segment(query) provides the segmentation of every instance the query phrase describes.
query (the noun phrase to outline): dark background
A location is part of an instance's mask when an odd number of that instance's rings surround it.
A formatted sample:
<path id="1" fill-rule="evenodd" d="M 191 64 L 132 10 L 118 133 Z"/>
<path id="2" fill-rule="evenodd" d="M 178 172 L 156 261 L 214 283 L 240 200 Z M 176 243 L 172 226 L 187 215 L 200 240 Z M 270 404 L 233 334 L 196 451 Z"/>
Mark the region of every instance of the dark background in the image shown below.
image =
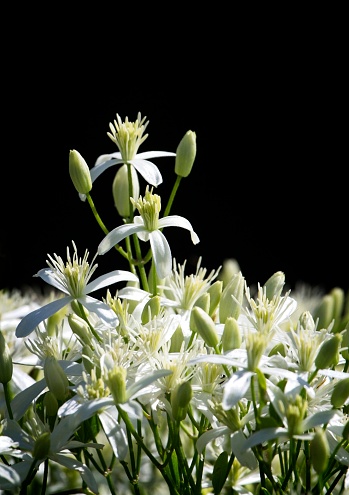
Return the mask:
<path id="1" fill-rule="evenodd" d="M 231 36 L 193 35 L 187 43 L 180 39 L 178 25 L 176 43 L 165 41 L 166 27 L 135 49 L 130 38 L 119 40 L 120 46 L 97 46 L 81 34 L 63 52 L 60 44 L 52 43 L 48 57 L 44 57 L 44 36 L 13 64 L 11 60 L 3 99 L 7 101 L 6 128 L 3 133 L 2 202 L 0 249 L 0 285 L 4 288 L 22 288 L 42 282 L 32 276 L 46 265 L 47 255 L 56 253 L 66 260 L 66 249 L 74 239 L 81 257 L 87 248 L 92 258 L 103 235 L 87 204 L 80 201 L 68 174 L 69 149 L 78 149 L 91 168 L 100 154 L 118 151 L 106 133 L 117 114 L 134 122 L 139 112 L 149 120 L 148 137 L 139 151 L 174 151 L 187 129 L 197 134 L 197 156 L 191 175 L 182 181 L 171 213 L 184 216 L 191 222 L 201 241 L 197 246 L 192 245 L 189 233 L 182 229 L 169 228 L 164 232 L 170 243 L 173 256 L 181 263 L 187 258 L 187 273 L 195 270 L 197 258 L 202 255 L 202 265 L 209 270 L 218 268 L 226 258 L 236 258 L 248 284 L 264 283 L 276 270 L 283 270 L 290 288 L 301 281 L 328 291 L 335 286 L 349 289 L 347 145 L 347 60 L 338 48 L 342 46 L 342 31 L 322 24 L 318 26 L 300 23 L 286 28 L 249 30 Z M 95 182 L 92 193 L 97 209 L 110 230 L 120 223 L 113 205 L 111 186 L 117 167 L 112 167 Z M 154 160 L 165 180 L 155 191 L 162 197 L 163 210 L 175 179 L 173 158 L 158 158 Z M 125 268 L 123 260 L 110 252 L 98 259 L 97 276 L 116 268 Z M 18 67 L 25 58 L 30 65 L 19 77 Z"/>

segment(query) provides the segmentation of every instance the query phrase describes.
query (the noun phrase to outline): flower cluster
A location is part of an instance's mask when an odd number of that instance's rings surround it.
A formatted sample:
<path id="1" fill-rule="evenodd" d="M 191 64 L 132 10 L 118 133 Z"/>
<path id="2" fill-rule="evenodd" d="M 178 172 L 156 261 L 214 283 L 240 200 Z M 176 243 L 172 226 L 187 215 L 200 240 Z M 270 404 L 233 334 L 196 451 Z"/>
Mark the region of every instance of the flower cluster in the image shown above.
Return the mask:
<path id="1" fill-rule="evenodd" d="M 187 273 L 186 261 L 178 264 L 163 230 L 167 227 L 179 227 L 189 232 L 194 245 L 200 241 L 189 219 L 170 214 L 180 182 L 189 176 L 196 158 L 196 133 L 188 130 L 174 152 L 137 152 L 147 137 L 148 121 L 139 113 L 134 123 L 117 115 L 108 135 L 119 151 L 99 156 L 91 169 L 77 150 L 69 151 L 69 174 L 79 200 L 87 203 L 102 232 L 98 247 L 91 259 L 87 249 L 81 257 L 74 241 L 64 257 L 48 255 L 47 266 L 35 274 L 53 289 L 47 296 L 0 291 L 0 492 L 13 494 L 78 493 L 109 495 L 224 495 L 349 494 L 349 294 L 337 286 L 326 295 L 316 291 L 288 290 L 284 272 L 278 271 L 254 288 L 249 286 L 236 260 L 223 260 L 222 266 L 208 273 L 199 257 L 195 273 Z M 108 167 L 118 166 L 110 190 L 121 221 L 109 232 L 92 200 L 93 183 Z M 165 206 L 156 191 L 163 178 L 156 164 L 149 160 L 162 157 L 174 162 L 174 186 Z M 96 277 L 98 257 L 113 253 L 127 261 L 129 270 L 116 270 Z M 139 173 L 147 184 L 141 195 Z M 104 298 L 92 296 L 105 288 Z"/>

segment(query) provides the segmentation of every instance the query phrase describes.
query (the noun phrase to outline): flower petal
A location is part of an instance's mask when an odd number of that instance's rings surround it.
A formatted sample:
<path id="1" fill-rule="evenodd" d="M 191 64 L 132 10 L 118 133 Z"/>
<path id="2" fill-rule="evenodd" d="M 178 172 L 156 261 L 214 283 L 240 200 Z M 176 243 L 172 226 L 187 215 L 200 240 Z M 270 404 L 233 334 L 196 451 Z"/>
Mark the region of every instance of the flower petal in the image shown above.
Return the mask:
<path id="1" fill-rule="evenodd" d="M 118 282 L 125 281 L 140 282 L 137 276 L 131 272 L 124 270 L 117 270 L 110 272 L 97 278 L 86 286 L 86 295 L 96 290 L 100 289 L 104 287 Z"/>
<path id="2" fill-rule="evenodd" d="M 200 242 L 200 240 L 196 233 L 195 233 L 191 224 L 187 219 L 181 216 L 177 215 L 171 215 L 162 218 L 158 221 L 158 225 L 159 229 L 170 226 L 174 226 L 183 228 L 190 231 L 191 235 L 192 243 L 196 244 Z"/>
<path id="3" fill-rule="evenodd" d="M 79 302 L 91 312 L 95 313 L 99 317 L 101 321 L 107 325 L 112 327 L 116 326 L 117 322 L 118 322 L 118 318 L 114 311 L 105 303 L 94 298 L 90 296 L 85 296 L 78 299 Z"/>
<path id="4" fill-rule="evenodd" d="M 58 289 L 66 294 L 69 294 L 66 287 L 58 280 L 54 277 L 54 273 L 52 269 L 48 268 L 44 268 L 44 269 L 39 270 L 35 276 L 36 277 L 40 277 L 42 280 Z"/>
<path id="5" fill-rule="evenodd" d="M 27 315 L 21 320 L 16 329 L 16 337 L 21 338 L 25 337 L 31 333 L 40 323 L 51 316 L 57 312 L 62 308 L 70 303 L 74 299 L 70 296 L 67 296 L 60 299 L 51 302 L 44 306 L 33 311 Z"/>
<path id="6" fill-rule="evenodd" d="M 128 446 L 126 434 L 124 430 L 118 421 L 118 412 L 114 406 L 108 409 L 103 411 L 99 414 L 99 419 L 102 425 L 104 432 L 107 437 L 112 448 L 114 454 L 116 458 L 120 460 L 124 460 L 128 453 Z"/>
<path id="7" fill-rule="evenodd" d="M 109 232 L 105 238 L 101 242 L 98 247 L 98 254 L 101 255 L 105 254 L 107 252 L 117 244 L 118 244 L 126 237 L 138 232 L 144 231 L 144 225 L 137 225 L 130 223 L 129 224 L 125 224 L 118 227 Z"/>
<path id="8" fill-rule="evenodd" d="M 241 370 L 234 373 L 229 380 L 225 383 L 223 391 L 223 399 L 222 403 L 223 409 L 228 410 L 238 403 L 241 398 L 243 397 L 250 386 L 251 378 L 255 373 L 245 370 Z"/>
<path id="9" fill-rule="evenodd" d="M 155 164 L 147 160 L 139 159 L 137 155 L 136 158 L 129 161 L 134 167 L 147 182 L 152 185 L 156 187 L 163 182 L 162 176 L 158 168 Z"/>
<path id="10" fill-rule="evenodd" d="M 145 160 L 152 158 L 170 156 L 176 156 L 176 153 L 172 152 L 160 151 L 146 151 L 148 152 L 137 153 L 136 158 L 136 159 L 140 159 Z"/>
<path id="11" fill-rule="evenodd" d="M 153 255 L 154 264 L 155 264 L 156 271 L 160 279 L 164 279 L 171 272 L 172 262 L 172 257 L 170 247 L 165 237 L 161 231 L 157 230 L 150 233 L 149 238 Z"/>

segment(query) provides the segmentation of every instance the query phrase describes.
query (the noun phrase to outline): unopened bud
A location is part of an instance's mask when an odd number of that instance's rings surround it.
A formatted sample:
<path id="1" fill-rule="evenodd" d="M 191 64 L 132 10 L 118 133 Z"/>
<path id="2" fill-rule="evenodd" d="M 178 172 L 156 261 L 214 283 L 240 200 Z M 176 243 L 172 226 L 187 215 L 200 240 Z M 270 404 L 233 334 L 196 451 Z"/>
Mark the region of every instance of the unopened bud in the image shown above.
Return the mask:
<path id="1" fill-rule="evenodd" d="M 334 408 L 341 408 L 347 400 L 349 396 L 349 376 L 348 378 L 340 379 L 342 380 L 338 381 L 334 387 L 331 397 L 331 403 Z"/>
<path id="2" fill-rule="evenodd" d="M 13 364 L 12 359 L 9 348 L 1 331 L 0 332 L 0 383 L 5 384 L 11 381 L 13 371 Z"/>
<path id="3" fill-rule="evenodd" d="M 341 334 L 335 334 L 323 343 L 315 359 L 315 365 L 317 369 L 324 369 L 329 368 L 337 364 L 339 360 L 339 349 L 342 339 Z"/>
<path id="4" fill-rule="evenodd" d="M 318 320 L 318 324 L 317 329 L 327 329 L 333 319 L 334 309 L 334 298 L 329 294 L 325 294 L 322 298 L 319 304 L 315 309 L 313 313 L 314 321 Z"/>
<path id="5" fill-rule="evenodd" d="M 113 182 L 112 189 L 114 201 L 115 206 L 119 214 L 123 218 L 128 218 L 131 216 L 130 213 L 135 210 L 135 205 L 130 203 L 130 193 L 128 171 L 128 164 L 123 164 L 118 170 L 116 174 Z M 136 171 L 132 165 L 130 165 L 131 170 L 132 186 L 132 196 L 135 201 L 138 201 L 140 189 L 138 175 Z"/>
<path id="6" fill-rule="evenodd" d="M 216 330 L 215 324 L 212 319 L 202 308 L 195 306 L 192 311 L 193 320 L 195 324 L 196 330 L 208 346 L 215 348 L 218 345 L 219 341 Z"/>
<path id="7" fill-rule="evenodd" d="M 75 150 L 71 150 L 69 154 L 69 172 L 70 176 L 75 188 L 81 194 L 86 194 L 90 192 L 92 188 L 92 181 L 90 171 L 88 166 L 86 162 L 79 152 Z"/>
<path id="8" fill-rule="evenodd" d="M 179 176 L 183 177 L 187 177 L 190 173 L 196 156 L 196 133 L 190 130 L 184 135 L 178 146 L 176 151 L 175 166 L 175 173 Z"/>
<path id="9" fill-rule="evenodd" d="M 199 307 L 205 311 L 207 313 L 209 312 L 210 304 L 210 297 L 208 293 L 203 293 L 197 300 L 194 307 Z M 194 317 L 193 316 L 192 312 L 191 311 L 190 320 L 190 326 L 191 330 L 197 332 L 197 329 Z"/>
<path id="10" fill-rule="evenodd" d="M 240 271 L 234 275 L 228 284 L 224 289 L 221 296 L 219 310 L 219 317 L 220 323 L 224 323 L 228 317 L 232 317 L 237 320 L 240 315 L 244 292 L 244 278 Z"/>
<path id="11" fill-rule="evenodd" d="M 48 456 L 50 448 L 50 433 L 48 432 L 44 432 L 39 436 L 35 442 L 33 450 L 33 455 L 34 459 L 44 459 Z"/>
<path id="12" fill-rule="evenodd" d="M 320 474 L 327 468 L 330 452 L 329 446 L 325 431 L 321 428 L 318 428 L 315 433 L 314 437 L 310 442 L 310 457 L 312 465 L 315 471 Z"/>
<path id="13" fill-rule="evenodd" d="M 266 296 L 269 301 L 270 301 L 274 298 L 272 297 L 280 297 L 285 283 L 285 275 L 282 271 L 278 271 L 271 276 L 264 285 L 264 287 L 266 291 Z"/>
<path id="14" fill-rule="evenodd" d="M 217 280 L 208 288 L 207 292 L 210 296 L 210 305 L 209 310 L 208 312 L 210 316 L 213 316 L 215 311 L 217 308 L 220 301 L 221 296 L 223 288 L 223 283 L 221 280 Z"/>
<path id="15" fill-rule="evenodd" d="M 171 400 L 172 410 L 173 416 L 175 420 L 180 421 L 184 420 L 186 416 L 188 407 L 192 397 L 192 389 L 191 385 L 187 380 L 178 385 L 174 390 L 171 395 Z"/>
<path id="16" fill-rule="evenodd" d="M 82 344 L 89 345 L 91 345 L 91 336 L 89 327 L 86 321 L 81 318 L 75 314 L 69 314 L 68 318 L 68 322 L 70 327 L 74 334 L 78 337 Z"/>
<path id="17" fill-rule="evenodd" d="M 236 259 L 232 258 L 229 258 L 224 260 L 221 272 L 219 273 L 219 277 L 218 277 L 223 283 L 223 289 L 226 287 L 231 280 L 233 276 L 240 272 L 240 267 Z"/>
<path id="18" fill-rule="evenodd" d="M 69 382 L 67 377 L 64 371 L 56 359 L 52 356 L 48 356 L 45 360 L 44 365 L 44 375 L 48 389 L 53 393 L 57 400 L 63 401 L 67 398 L 69 391 Z"/>
<path id="19" fill-rule="evenodd" d="M 342 333 L 342 348 L 343 348 L 341 352 L 344 359 L 348 361 L 349 359 L 349 321 L 346 326 L 346 327 Z"/>
<path id="20" fill-rule="evenodd" d="M 119 366 L 116 366 L 108 372 L 106 381 L 108 386 L 110 390 L 115 404 L 121 404 L 125 403 L 127 399 L 126 392 L 126 379 L 127 373 L 126 369 Z"/>
<path id="21" fill-rule="evenodd" d="M 64 318 L 66 314 L 67 306 L 65 306 L 59 310 L 55 313 L 47 318 L 47 326 L 46 324 L 47 333 L 50 337 L 55 335 L 56 327 L 61 323 Z"/>
<path id="22" fill-rule="evenodd" d="M 221 341 L 222 345 L 223 352 L 227 352 L 227 351 L 235 349 L 240 348 L 242 340 L 240 328 L 238 323 L 236 319 L 232 317 L 228 317 L 225 322 Z"/>
<path id="23" fill-rule="evenodd" d="M 160 297 L 158 296 L 154 296 L 146 303 L 143 309 L 141 317 L 142 324 L 144 325 L 154 318 L 154 317 L 159 315 L 161 308 Z"/>
<path id="24" fill-rule="evenodd" d="M 54 394 L 50 391 L 46 392 L 43 400 L 43 404 L 45 408 L 47 416 L 51 417 L 56 416 L 58 409 L 58 402 Z"/>

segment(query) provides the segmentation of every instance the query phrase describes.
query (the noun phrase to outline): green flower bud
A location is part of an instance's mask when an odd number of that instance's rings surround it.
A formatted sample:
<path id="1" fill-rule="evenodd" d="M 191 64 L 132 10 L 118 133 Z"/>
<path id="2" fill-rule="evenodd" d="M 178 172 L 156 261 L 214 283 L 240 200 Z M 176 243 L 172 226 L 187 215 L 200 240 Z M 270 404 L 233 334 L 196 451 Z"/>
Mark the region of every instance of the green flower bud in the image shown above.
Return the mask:
<path id="1" fill-rule="evenodd" d="M 208 346 L 215 348 L 218 345 L 219 341 L 216 330 L 215 324 L 212 319 L 202 308 L 195 306 L 192 311 L 192 315 L 196 330 Z"/>
<path id="2" fill-rule="evenodd" d="M 315 471 L 319 474 L 323 473 L 327 466 L 330 454 L 329 446 L 325 431 L 321 428 L 318 428 L 315 433 L 314 437 L 310 442 L 310 459 L 313 467 Z"/>
<path id="3" fill-rule="evenodd" d="M 338 381 L 334 387 L 331 397 L 331 403 L 334 408 L 341 408 L 349 397 L 349 377 Z"/>
<path id="4" fill-rule="evenodd" d="M 184 341 L 184 338 L 181 326 L 178 326 L 171 338 L 171 342 L 170 351 L 171 353 L 180 352 L 181 347 Z"/>
<path id="5" fill-rule="evenodd" d="M 223 352 L 227 352 L 227 351 L 235 349 L 240 348 L 242 340 L 241 335 L 240 328 L 238 323 L 236 319 L 232 317 L 228 317 L 225 322 L 221 341 L 222 345 Z"/>
<path id="6" fill-rule="evenodd" d="M 0 383 L 5 384 L 11 381 L 13 371 L 13 364 L 12 359 L 9 348 L 1 331 L 0 332 Z"/>
<path id="7" fill-rule="evenodd" d="M 75 150 L 71 150 L 69 154 L 69 173 L 72 181 L 78 193 L 82 194 L 86 194 L 90 192 L 92 188 L 92 183 L 90 171 L 88 166 L 86 162 L 79 152 Z"/>
<path id="8" fill-rule="evenodd" d="M 345 330 L 342 333 L 342 344 L 343 350 L 341 351 L 342 355 L 342 356 L 345 360 L 349 360 L 349 322 L 346 326 Z"/>
<path id="9" fill-rule="evenodd" d="M 199 307 L 205 311 L 207 313 L 209 312 L 210 304 L 210 297 L 208 293 L 203 293 L 197 300 L 194 307 Z M 195 321 L 191 312 L 190 319 L 190 326 L 191 330 L 197 332 L 197 329 Z"/>
<path id="10" fill-rule="evenodd" d="M 323 296 L 320 303 L 315 309 L 313 313 L 313 317 L 315 321 L 318 319 L 318 329 L 328 328 L 333 319 L 334 311 L 334 299 L 330 294 L 326 294 L 328 295 Z"/>
<path id="11" fill-rule="evenodd" d="M 285 283 L 285 275 L 282 271 L 278 271 L 271 276 L 264 285 L 264 287 L 266 290 L 266 296 L 269 301 L 270 301 L 274 298 L 272 297 L 280 297 Z"/>
<path id="12" fill-rule="evenodd" d="M 349 441 L 349 419 L 344 426 L 342 433 L 342 436 L 344 440 Z"/>
<path id="13" fill-rule="evenodd" d="M 177 386 L 172 393 L 171 396 L 172 413 L 175 420 L 180 421 L 184 420 L 186 416 L 188 407 L 192 397 L 192 388 L 189 382 L 185 381 L 178 385 Z"/>
<path id="14" fill-rule="evenodd" d="M 85 320 L 84 320 L 75 314 L 69 314 L 68 318 L 68 322 L 70 327 L 74 334 L 78 337 L 82 344 L 89 345 L 91 345 L 91 333 L 88 325 Z"/>
<path id="15" fill-rule="evenodd" d="M 159 315 L 161 308 L 160 296 L 154 296 L 146 303 L 143 309 L 141 317 L 142 324 L 144 325 L 154 318 L 154 317 Z"/>
<path id="16" fill-rule="evenodd" d="M 223 283 L 221 280 L 217 280 L 209 287 L 207 291 L 210 296 L 210 306 L 208 312 L 209 316 L 213 316 L 217 308 L 220 301 L 221 296 L 223 288 Z"/>
<path id="17" fill-rule="evenodd" d="M 175 172 L 178 176 L 182 177 L 186 177 L 190 174 L 196 155 L 196 133 L 190 130 L 184 135 L 178 146 L 176 151 L 175 168 Z"/>
<path id="18" fill-rule="evenodd" d="M 237 320 L 240 315 L 244 292 L 244 278 L 240 271 L 234 275 L 228 284 L 224 289 L 221 296 L 219 308 L 219 319 L 221 323 L 225 323 L 225 322 L 228 317 L 232 317 Z"/>
<path id="19" fill-rule="evenodd" d="M 341 344 L 342 338 L 341 334 L 335 334 L 324 342 L 321 347 L 315 359 L 315 365 L 317 369 L 325 369 L 334 366 L 338 363 L 339 359 L 339 348 Z"/>
<path id="20" fill-rule="evenodd" d="M 39 460 L 47 458 L 50 448 L 50 432 L 44 432 L 39 436 L 35 442 L 33 450 L 33 455 L 34 459 L 38 459 Z"/>
<path id="21" fill-rule="evenodd" d="M 70 304 L 72 311 L 77 315 L 81 317 L 84 316 L 81 314 L 81 310 L 79 304 L 76 300 L 73 300 Z M 86 317 L 90 316 L 89 315 L 89 311 L 84 307 L 83 306 L 83 310 Z"/>
<path id="22" fill-rule="evenodd" d="M 47 321 L 46 329 L 49 336 L 53 336 L 55 335 L 56 327 L 61 323 L 64 318 L 66 314 L 66 312 L 67 306 L 65 306 L 59 310 L 48 318 Z"/>
<path id="23" fill-rule="evenodd" d="M 128 173 L 128 164 L 123 164 L 118 170 L 113 181 L 112 190 L 114 201 L 115 206 L 119 214 L 123 218 L 130 218 L 130 212 L 135 210 L 135 205 L 130 202 L 129 182 Z M 130 165 L 131 170 L 132 186 L 132 196 L 135 201 L 138 201 L 140 189 L 138 175 L 134 167 Z"/>
<path id="24" fill-rule="evenodd" d="M 238 263 L 235 259 L 232 258 L 224 260 L 221 272 L 219 273 L 219 277 L 218 277 L 223 283 L 223 289 L 226 287 L 231 280 L 233 276 L 240 272 L 240 268 Z"/>
<path id="25" fill-rule="evenodd" d="M 95 367 L 93 360 L 94 353 L 90 346 L 85 344 L 82 348 L 82 361 L 85 369 L 87 373 L 91 374 L 92 371 Z M 96 373 L 98 379 L 101 375 L 100 370 L 98 367 L 99 373 Z"/>
<path id="26" fill-rule="evenodd" d="M 56 416 L 58 409 L 58 402 L 55 396 L 52 392 L 48 391 L 49 392 L 46 392 L 43 400 L 43 404 L 45 408 L 47 416 L 51 417 Z"/>
<path id="27" fill-rule="evenodd" d="M 127 373 L 126 369 L 120 366 L 115 366 L 112 370 L 108 371 L 106 382 L 111 392 L 115 404 L 122 404 L 127 401 L 126 386 L 126 381 Z"/>
<path id="28" fill-rule="evenodd" d="M 44 375 L 46 382 L 48 388 L 59 401 L 64 401 L 67 397 L 69 393 L 69 381 L 62 368 L 56 359 L 52 356 L 48 356 L 45 360 L 44 365 Z"/>

